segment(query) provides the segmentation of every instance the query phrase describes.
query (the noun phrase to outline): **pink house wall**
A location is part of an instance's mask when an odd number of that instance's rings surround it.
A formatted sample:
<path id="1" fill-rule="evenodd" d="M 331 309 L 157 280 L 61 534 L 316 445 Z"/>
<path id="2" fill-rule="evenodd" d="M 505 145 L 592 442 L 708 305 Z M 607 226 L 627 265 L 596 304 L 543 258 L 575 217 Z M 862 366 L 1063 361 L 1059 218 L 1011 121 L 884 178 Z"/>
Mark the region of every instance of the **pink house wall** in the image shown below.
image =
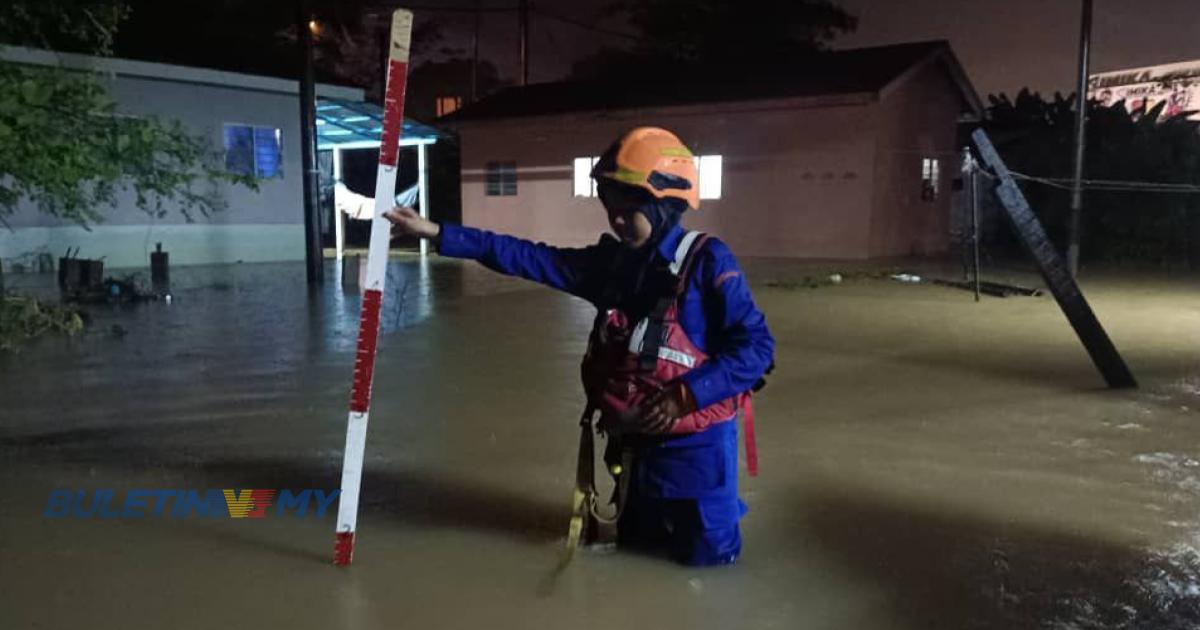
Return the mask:
<path id="1" fill-rule="evenodd" d="M 892 90 L 883 91 L 880 107 L 880 121 L 875 163 L 877 176 L 870 233 L 870 256 L 874 258 L 889 257 L 922 256 L 943 253 L 949 248 L 949 224 L 951 209 L 951 183 L 961 165 L 956 146 L 956 121 L 964 106 L 959 90 L 940 66 L 941 60 L 936 59 L 914 69 L 912 76 L 894 83 Z M 940 172 L 938 198 L 932 202 L 921 199 L 923 158 L 938 158 Z"/>
<path id="2" fill-rule="evenodd" d="M 608 227 L 598 199 L 572 197 L 572 159 L 598 155 L 622 132 L 638 125 L 657 125 L 676 131 L 697 154 L 722 154 L 724 163 L 722 199 L 702 201 L 700 211 L 685 218 L 685 225 L 717 234 L 741 255 L 839 259 L 865 258 L 869 255 L 878 108 L 870 99 L 859 96 L 839 99 L 772 101 L 519 118 L 459 123 L 462 152 L 463 219 L 466 224 L 560 245 L 578 246 L 594 242 Z M 485 196 L 485 168 L 488 161 L 516 161 L 518 174 L 518 195 L 509 197 Z"/>

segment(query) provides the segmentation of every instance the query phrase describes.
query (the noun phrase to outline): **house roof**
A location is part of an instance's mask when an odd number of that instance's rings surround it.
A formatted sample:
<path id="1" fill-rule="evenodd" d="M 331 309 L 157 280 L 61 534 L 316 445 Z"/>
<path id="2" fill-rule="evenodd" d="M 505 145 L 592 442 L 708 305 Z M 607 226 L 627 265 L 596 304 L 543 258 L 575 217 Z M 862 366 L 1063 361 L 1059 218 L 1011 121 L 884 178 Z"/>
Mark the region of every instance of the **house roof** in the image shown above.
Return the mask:
<path id="1" fill-rule="evenodd" d="M 982 104 L 946 41 L 929 41 L 868 48 L 823 52 L 798 60 L 787 74 L 708 77 L 701 79 L 662 81 L 635 84 L 607 82 L 553 82 L 504 89 L 442 119 L 450 122 L 605 110 L 687 105 L 785 98 L 869 94 L 878 94 L 919 66 L 940 60 L 961 92 L 968 110 L 976 114 L 982 112 Z"/>
<path id="2" fill-rule="evenodd" d="M 319 98 L 316 105 L 316 125 L 318 150 L 337 148 L 353 149 L 378 147 L 382 141 L 383 111 L 380 106 L 367 102 L 342 100 L 330 98 Z M 399 146 L 431 144 L 438 140 L 438 130 L 408 118 L 404 118 Z"/>

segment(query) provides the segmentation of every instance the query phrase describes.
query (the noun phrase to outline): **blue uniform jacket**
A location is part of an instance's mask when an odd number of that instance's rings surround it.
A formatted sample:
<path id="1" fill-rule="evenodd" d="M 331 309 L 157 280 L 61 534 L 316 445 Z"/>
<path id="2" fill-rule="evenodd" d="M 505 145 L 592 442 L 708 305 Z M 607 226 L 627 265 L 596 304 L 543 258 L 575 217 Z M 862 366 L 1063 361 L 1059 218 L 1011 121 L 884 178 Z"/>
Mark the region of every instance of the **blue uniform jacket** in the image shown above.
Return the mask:
<path id="1" fill-rule="evenodd" d="M 774 340 L 767 327 L 765 317 L 753 302 L 748 283 L 729 248 L 717 239 L 711 237 L 697 260 L 679 312 L 681 326 L 691 341 L 710 357 L 709 361 L 685 375 L 683 379 L 700 408 L 750 390 L 763 375 L 773 360 Z M 560 248 L 464 226 L 443 224 L 439 250 L 442 255 L 476 260 L 495 271 L 528 279 L 573 294 L 596 305 L 618 243 L 610 238 L 585 248 Z M 676 225 L 658 244 L 658 254 L 666 261 L 672 260 L 685 231 Z"/>

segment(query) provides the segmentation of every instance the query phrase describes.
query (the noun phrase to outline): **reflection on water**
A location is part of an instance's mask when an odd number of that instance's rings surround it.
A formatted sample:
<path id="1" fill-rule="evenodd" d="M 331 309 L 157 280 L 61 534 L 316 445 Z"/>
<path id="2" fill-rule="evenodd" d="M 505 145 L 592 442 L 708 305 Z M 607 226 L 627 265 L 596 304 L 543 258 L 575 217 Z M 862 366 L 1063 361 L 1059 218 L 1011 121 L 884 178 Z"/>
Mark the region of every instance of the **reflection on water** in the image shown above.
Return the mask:
<path id="1" fill-rule="evenodd" d="M 565 529 L 579 411 L 578 360 L 593 312 L 583 302 L 451 260 L 400 258 L 389 265 L 360 521 L 361 548 L 351 571 L 328 569 L 332 519 L 109 521 L 43 520 L 40 510 L 50 488 L 327 488 L 337 486 L 360 298 L 334 283 L 341 274 L 331 264 L 324 289 L 309 293 L 300 263 L 173 268 L 174 302 L 93 308 L 88 332 L 74 339 L 44 338 L 0 359 L 0 620 L 0 627 L 308 627 L 815 628 L 902 630 L 924 628 L 1182 629 L 1200 626 L 1200 294 L 1189 280 L 1099 278 L 1083 288 L 1144 387 L 1136 392 L 1107 392 L 1050 298 L 973 301 L 968 292 L 863 279 L 814 290 L 766 287 L 766 280 L 813 271 L 777 261 L 746 265 L 779 344 L 778 370 L 757 403 L 763 476 L 744 480 L 746 554 L 736 568 L 697 571 L 622 553 L 581 553 L 548 595 L 538 589 L 556 563 Z M 49 291 L 49 278 L 18 277 L 10 284 Z M 137 622 L 130 622 L 131 593 L 138 594 Z M 261 606 L 267 598 L 284 598 L 290 606 Z"/>

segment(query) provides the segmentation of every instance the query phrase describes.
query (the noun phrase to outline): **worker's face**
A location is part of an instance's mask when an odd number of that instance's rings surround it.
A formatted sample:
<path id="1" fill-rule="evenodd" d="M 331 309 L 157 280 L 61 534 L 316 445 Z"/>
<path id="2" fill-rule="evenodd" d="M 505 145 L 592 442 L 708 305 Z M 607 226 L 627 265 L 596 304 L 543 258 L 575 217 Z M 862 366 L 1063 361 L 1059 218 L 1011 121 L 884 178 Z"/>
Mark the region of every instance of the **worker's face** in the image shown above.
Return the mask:
<path id="1" fill-rule="evenodd" d="M 646 244 L 652 236 L 653 228 L 646 216 L 636 209 L 646 200 L 639 190 L 625 186 L 602 183 L 598 187 L 598 194 L 606 210 L 610 227 L 623 244 L 631 248 L 638 248 Z"/>

